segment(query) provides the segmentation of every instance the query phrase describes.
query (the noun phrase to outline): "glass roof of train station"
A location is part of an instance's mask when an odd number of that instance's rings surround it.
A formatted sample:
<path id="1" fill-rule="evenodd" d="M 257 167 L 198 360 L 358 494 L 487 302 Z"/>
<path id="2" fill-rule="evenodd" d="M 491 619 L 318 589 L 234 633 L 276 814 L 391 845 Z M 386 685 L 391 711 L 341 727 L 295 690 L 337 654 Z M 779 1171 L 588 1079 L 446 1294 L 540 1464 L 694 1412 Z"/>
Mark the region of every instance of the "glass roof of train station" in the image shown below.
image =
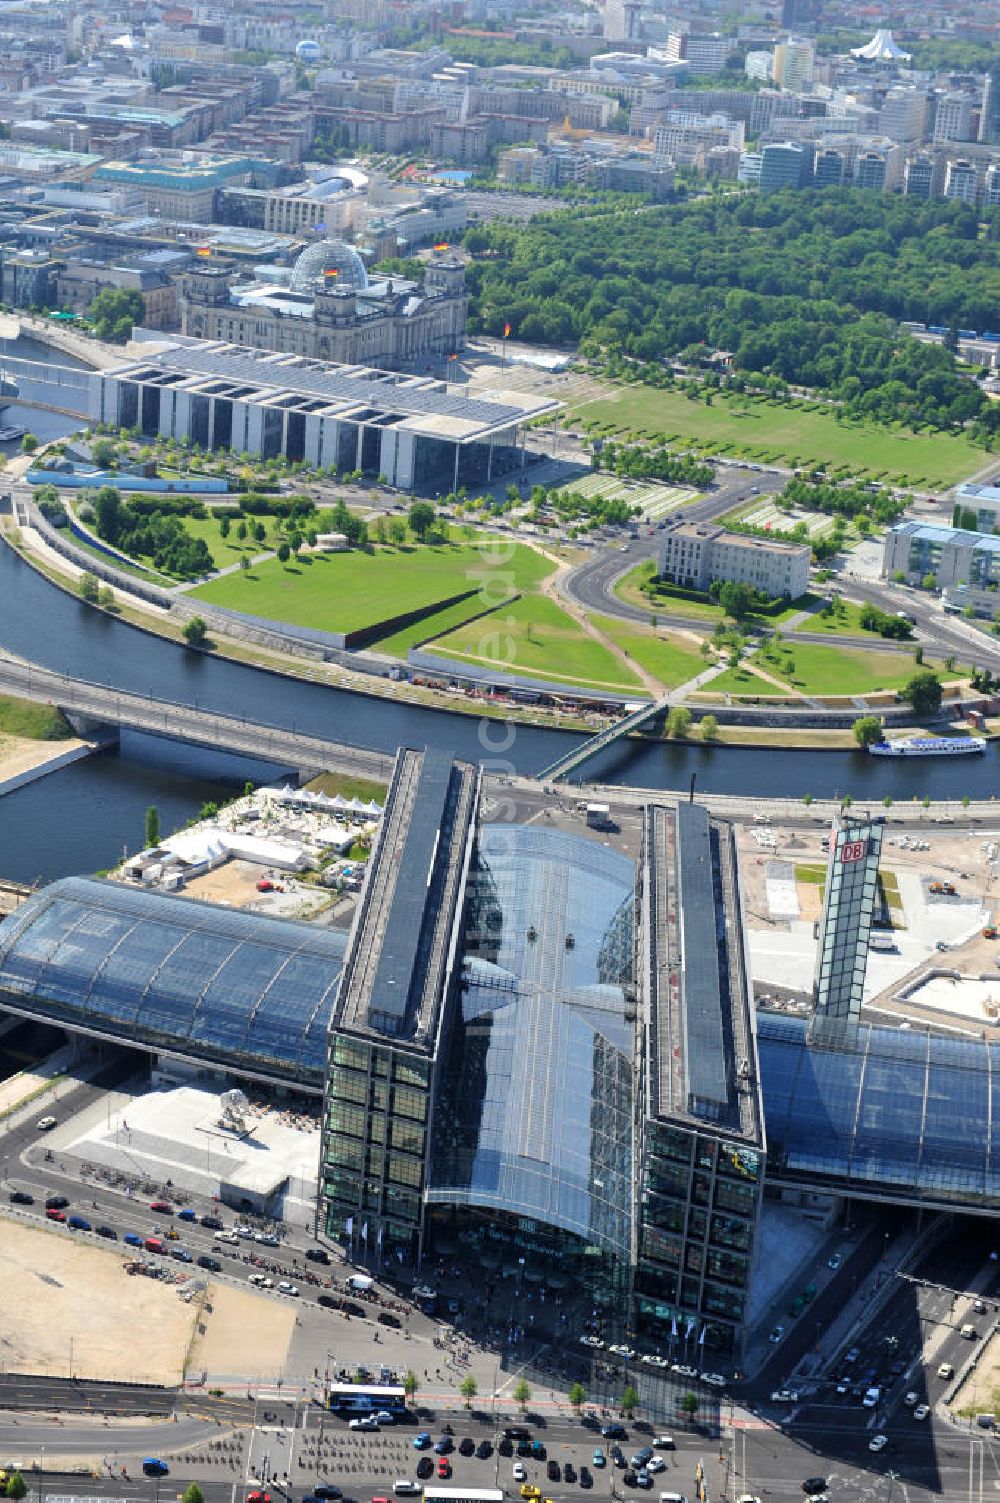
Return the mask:
<path id="1" fill-rule="evenodd" d="M 344 933 L 89 878 L 68 878 L 40 890 L 0 927 L 0 1004 L 79 1030 L 322 1089 L 325 1070 L 327 1032 L 346 942 Z"/>

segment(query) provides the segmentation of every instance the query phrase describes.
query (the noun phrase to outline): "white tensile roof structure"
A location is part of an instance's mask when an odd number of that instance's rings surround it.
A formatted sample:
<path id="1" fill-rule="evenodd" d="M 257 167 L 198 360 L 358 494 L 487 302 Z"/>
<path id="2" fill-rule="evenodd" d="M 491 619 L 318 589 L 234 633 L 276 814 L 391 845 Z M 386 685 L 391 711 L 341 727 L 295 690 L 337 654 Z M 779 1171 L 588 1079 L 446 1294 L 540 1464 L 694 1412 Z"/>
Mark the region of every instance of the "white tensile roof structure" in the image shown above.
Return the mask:
<path id="1" fill-rule="evenodd" d="M 863 46 L 851 50 L 854 57 L 862 60 L 907 62 L 911 60 L 911 54 L 904 51 L 895 43 L 891 30 L 879 28 L 869 42 Z"/>

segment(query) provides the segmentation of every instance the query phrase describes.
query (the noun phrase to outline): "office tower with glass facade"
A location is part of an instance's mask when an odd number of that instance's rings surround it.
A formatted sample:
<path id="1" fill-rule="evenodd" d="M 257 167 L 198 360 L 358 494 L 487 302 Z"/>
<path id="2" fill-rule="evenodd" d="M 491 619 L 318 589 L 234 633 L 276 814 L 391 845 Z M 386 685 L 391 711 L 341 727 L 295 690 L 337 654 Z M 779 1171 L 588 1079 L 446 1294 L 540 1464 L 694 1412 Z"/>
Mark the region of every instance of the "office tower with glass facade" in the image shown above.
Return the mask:
<path id="1" fill-rule="evenodd" d="M 884 824 L 883 820 L 858 819 L 845 812 L 835 818 L 830 835 L 830 849 L 820 926 L 814 986 L 814 1008 L 816 1017 L 837 1021 L 857 1021 L 860 1016 L 869 943 L 877 896 L 877 876 Z"/>
<path id="2" fill-rule="evenodd" d="M 705 1346 L 728 1357 L 740 1354 L 765 1166 L 765 1144 L 755 1029 L 739 893 L 737 857 L 732 827 L 710 817 L 699 805 L 681 804 L 675 809 L 652 805 L 646 810 L 638 886 L 640 922 L 639 985 L 641 1068 L 637 1076 L 635 1329 L 695 1359 Z"/>
<path id="3" fill-rule="evenodd" d="M 327 1234 L 380 1261 L 398 1251 L 406 1259 L 419 1259 L 423 1248 L 424 1204 L 436 1094 L 436 1064 L 444 1048 L 459 980 L 457 946 L 474 834 L 480 773 L 442 752 L 403 750 L 397 758 L 376 843 L 346 951 L 331 1024 L 322 1139 L 320 1215 Z"/>

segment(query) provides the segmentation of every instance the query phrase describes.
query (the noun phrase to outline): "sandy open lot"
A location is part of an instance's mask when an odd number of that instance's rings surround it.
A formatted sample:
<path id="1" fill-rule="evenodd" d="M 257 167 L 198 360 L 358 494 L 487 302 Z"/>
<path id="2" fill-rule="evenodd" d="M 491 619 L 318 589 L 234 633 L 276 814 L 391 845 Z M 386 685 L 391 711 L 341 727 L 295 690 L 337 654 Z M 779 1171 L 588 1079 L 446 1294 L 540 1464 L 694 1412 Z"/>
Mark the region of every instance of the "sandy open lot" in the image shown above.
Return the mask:
<path id="1" fill-rule="evenodd" d="M 80 739 L 70 739 L 55 741 L 43 741 L 4 734 L 0 736 L 0 780 L 10 778 L 37 767 L 85 744 Z"/>
<path id="2" fill-rule="evenodd" d="M 234 907 L 244 908 L 258 899 L 256 884 L 263 874 L 263 867 L 240 860 L 231 860 L 213 870 L 193 879 L 186 884 L 186 894 L 207 902 L 227 904 Z"/>
<path id="3" fill-rule="evenodd" d="M 195 1306 L 179 1300 L 175 1289 L 148 1278 L 127 1276 L 122 1253 L 96 1246 L 89 1234 L 35 1228 L 4 1220 L 0 1221 L 0 1287 L 3 1291 L 4 1320 L 0 1326 L 0 1360 L 5 1371 L 37 1375 L 69 1375 L 71 1362 L 74 1376 L 128 1382 L 180 1382 L 196 1312 Z"/>
<path id="4" fill-rule="evenodd" d="M 197 1331 L 188 1366 L 189 1376 L 196 1377 L 207 1373 L 207 1383 L 257 1379 L 274 1379 L 284 1375 L 297 1311 L 291 1302 L 210 1282 L 203 1307 L 199 1314 Z"/>

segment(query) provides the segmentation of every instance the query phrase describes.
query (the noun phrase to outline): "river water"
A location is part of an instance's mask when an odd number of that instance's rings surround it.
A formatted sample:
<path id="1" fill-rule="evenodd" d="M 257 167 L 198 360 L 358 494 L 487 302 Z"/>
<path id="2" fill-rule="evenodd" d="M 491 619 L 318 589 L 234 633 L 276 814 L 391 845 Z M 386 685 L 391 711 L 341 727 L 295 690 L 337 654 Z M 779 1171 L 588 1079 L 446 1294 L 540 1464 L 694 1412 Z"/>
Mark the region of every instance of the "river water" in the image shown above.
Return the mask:
<path id="1" fill-rule="evenodd" d="M 573 733 L 492 722 L 279 677 L 208 655 L 194 654 L 82 605 L 0 547 L 0 646 L 44 666 L 90 680 L 390 752 L 402 745 L 443 747 L 458 756 L 535 775 L 581 738 Z M 119 752 L 98 757 L 0 799 L 0 875 L 29 880 L 106 866 L 140 842 L 144 807 L 155 802 L 166 830 L 194 815 L 203 802 L 255 775 L 240 759 L 205 754 L 146 737 L 126 736 Z M 744 794 L 749 798 L 851 795 L 856 800 L 977 797 L 988 798 L 1000 791 L 996 750 L 976 758 L 889 763 L 855 752 L 677 746 L 630 741 L 608 751 L 584 768 L 589 780 L 685 792 L 694 774 L 698 791 Z M 41 436 L 48 420 L 57 427 L 46 437 L 73 430 L 73 421 L 26 409 L 31 428 Z"/>

